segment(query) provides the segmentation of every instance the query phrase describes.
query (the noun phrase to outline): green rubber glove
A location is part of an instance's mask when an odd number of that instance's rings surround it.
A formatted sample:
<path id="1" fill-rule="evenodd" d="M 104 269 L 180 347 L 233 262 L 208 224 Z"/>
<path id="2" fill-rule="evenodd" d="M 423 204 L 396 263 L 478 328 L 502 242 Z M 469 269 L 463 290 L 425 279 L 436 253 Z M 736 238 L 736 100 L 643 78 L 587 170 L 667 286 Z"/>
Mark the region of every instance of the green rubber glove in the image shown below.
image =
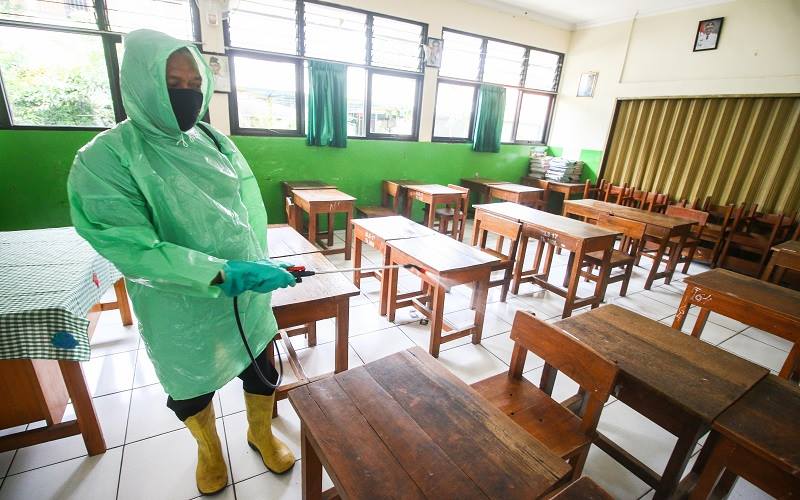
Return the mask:
<path id="1" fill-rule="evenodd" d="M 295 286 L 296 280 L 292 274 L 285 270 L 289 264 L 266 261 L 253 262 L 243 261 L 228 261 L 223 267 L 224 281 L 218 285 L 226 296 L 232 297 L 237 296 L 246 291 L 252 291 L 262 293 L 267 293 L 284 287 Z"/>

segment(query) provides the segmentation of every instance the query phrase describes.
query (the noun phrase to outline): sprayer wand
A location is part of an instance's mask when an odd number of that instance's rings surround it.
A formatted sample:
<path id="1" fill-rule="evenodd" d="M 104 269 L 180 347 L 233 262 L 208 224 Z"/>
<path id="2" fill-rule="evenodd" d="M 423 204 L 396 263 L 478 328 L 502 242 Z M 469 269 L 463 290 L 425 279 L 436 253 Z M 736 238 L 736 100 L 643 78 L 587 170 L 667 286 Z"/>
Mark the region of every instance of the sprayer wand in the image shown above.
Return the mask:
<path id="1" fill-rule="evenodd" d="M 398 269 L 400 268 L 409 269 L 414 268 L 419 269 L 418 267 L 412 264 L 406 264 L 402 265 L 391 265 L 387 266 L 365 267 L 317 271 L 306 270 L 305 266 L 293 266 L 285 269 L 293 275 L 298 283 L 302 282 L 302 278 L 317 275 L 350 272 L 364 272 L 382 270 Z"/>

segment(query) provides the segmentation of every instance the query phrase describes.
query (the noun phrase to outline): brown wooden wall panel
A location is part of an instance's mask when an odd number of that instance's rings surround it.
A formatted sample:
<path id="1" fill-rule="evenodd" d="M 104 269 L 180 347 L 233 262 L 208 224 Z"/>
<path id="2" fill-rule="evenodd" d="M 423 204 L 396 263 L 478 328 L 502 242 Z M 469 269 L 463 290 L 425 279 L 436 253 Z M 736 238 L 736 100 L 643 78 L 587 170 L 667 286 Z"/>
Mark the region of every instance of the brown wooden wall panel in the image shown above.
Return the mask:
<path id="1" fill-rule="evenodd" d="M 705 199 L 708 195 L 717 204 L 754 202 L 759 204 L 760 210 L 792 213 L 800 208 L 800 96 L 748 96 L 634 99 L 618 101 L 604 162 L 602 177 L 616 184 L 628 183 L 640 189 L 667 193 L 674 199 Z"/>

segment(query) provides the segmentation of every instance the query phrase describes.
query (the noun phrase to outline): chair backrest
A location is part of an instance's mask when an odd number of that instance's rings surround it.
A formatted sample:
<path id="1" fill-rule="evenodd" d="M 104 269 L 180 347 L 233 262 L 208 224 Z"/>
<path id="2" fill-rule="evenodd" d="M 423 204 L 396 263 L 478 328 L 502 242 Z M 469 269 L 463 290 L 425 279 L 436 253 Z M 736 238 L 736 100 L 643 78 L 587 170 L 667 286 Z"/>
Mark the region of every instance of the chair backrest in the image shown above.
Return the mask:
<path id="1" fill-rule="evenodd" d="M 465 213 L 468 208 L 469 200 L 469 195 L 470 191 L 468 188 L 458 185 L 452 184 L 448 184 L 447 187 L 462 192 L 461 199 L 461 205 L 457 208 Z"/>
<path id="2" fill-rule="evenodd" d="M 585 392 L 586 398 L 583 406 L 582 429 L 590 432 L 596 427 L 603 405 L 607 400 L 614 386 L 618 370 L 616 365 L 602 356 L 589 346 L 581 342 L 556 326 L 537 319 L 532 313 L 525 311 L 517 311 L 510 336 L 515 345 L 510 367 L 509 376 L 520 379 L 528 350 L 546 361 L 539 388 L 551 397 L 556 374 L 560 371 L 577 383 Z"/>
<path id="3" fill-rule="evenodd" d="M 623 237 L 619 250 L 632 255 L 636 252 L 639 242 L 643 239 L 647 225 L 644 223 L 608 214 L 598 214 L 597 226 L 622 233 Z"/>
<path id="4" fill-rule="evenodd" d="M 300 230 L 297 226 L 297 215 L 296 208 L 290 195 L 285 198 L 285 209 L 287 220 L 288 225 L 292 227 L 297 230 Z"/>
<path id="5" fill-rule="evenodd" d="M 487 238 L 489 233 L 509 239 L 510 245 L 508 257 L 513 257 L 516 253 L 517 246 L 522 226 L 519 222 L 505 218 L 481 210 L 476 212 L 475 219 L 475 227 L 480 230 L 478 245 L 481 250 L 486 250 Z"/>
<path id="6" fill-rule="evenodd" d="M 699 227 L 705 226 L 709 217 L 709 213 L 704 211 L 681 207 L 676 205 L 669 205 L 666 209 L 665 215 L 679 217 L 689 219 L 697 222 Z"/>

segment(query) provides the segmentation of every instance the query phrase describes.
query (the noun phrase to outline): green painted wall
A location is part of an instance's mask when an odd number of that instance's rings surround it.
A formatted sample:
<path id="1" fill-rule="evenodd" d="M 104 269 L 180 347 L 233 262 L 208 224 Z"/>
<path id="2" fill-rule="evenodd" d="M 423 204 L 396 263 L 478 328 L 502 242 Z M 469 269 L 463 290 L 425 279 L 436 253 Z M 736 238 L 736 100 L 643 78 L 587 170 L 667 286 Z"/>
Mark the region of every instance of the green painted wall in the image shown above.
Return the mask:
<path id="1" fill-rule="evenodd" d="M 303 138 L 270 138 L 237 136 L 232 138 L 249 162 L 259 181 L 271 222 L 283 222 L 285 217 L 279 184 L 281 180 L 318 179 L 335 184 L 342 190 L 358 198 L 358 204 L 378 204 L 380 200 L 380 181 L 387 178 L 413 178 L 434 183 L 458 183 L 460 178 L 478 175 L 503 180 L 515 181 L 527 171 L 529 146 L 502 146 L 500 153 L 476 153 L 466 144 L 457 144 L 387 141 L 350 140 L 346 149 L 314 148 L 306 146 Z M 15 230 L 70 225 L 65 188 L 66 178 L 76 151 L 93 137 L 94 132 L 50 131 L 0 131 L 0 230 Z M 422 216 L 417 207 L 416 218 Z"/>

